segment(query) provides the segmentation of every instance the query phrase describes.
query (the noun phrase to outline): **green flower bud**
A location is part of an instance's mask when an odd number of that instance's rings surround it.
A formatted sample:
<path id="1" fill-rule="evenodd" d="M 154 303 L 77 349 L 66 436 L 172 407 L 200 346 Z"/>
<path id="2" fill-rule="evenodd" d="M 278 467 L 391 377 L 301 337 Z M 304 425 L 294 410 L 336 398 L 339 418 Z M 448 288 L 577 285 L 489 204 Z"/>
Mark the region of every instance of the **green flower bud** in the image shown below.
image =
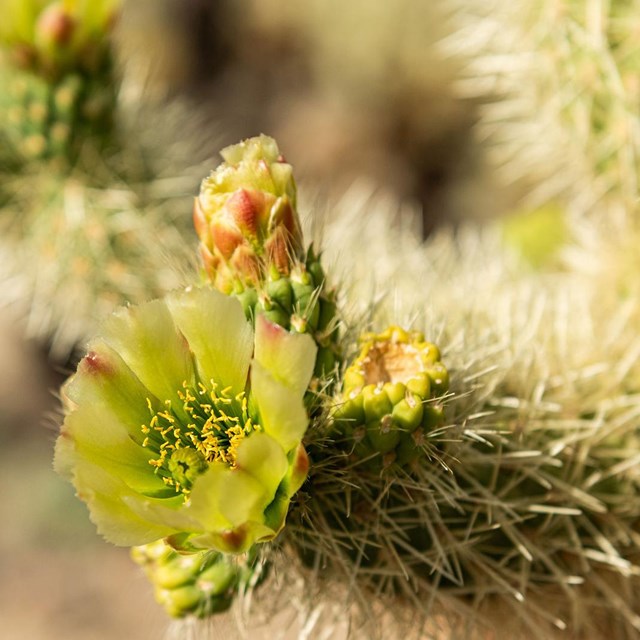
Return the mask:
<path id="1" fill-rule="evenodd" d="M 156 598 L 165 608 L 171 617 L 181 617 L 195 610 L 201 602 L 202 594 L 200 590 L 194 585 L 188 585 L 177 589 L 165 590 L 160 589 L 156 591 Z"/>
<path id="2" fill-rule="evenodd" d="M 173 558 L 172 563 L 167 561 L 159 565 L 155 573 L 155 581 L 157 585 L 164 589 L 173 589 L 186 584 L 192 581 L 197 573 L 200 566 L 200 559 L 197 555 L 187 556 L 183 556 L 176 554 Z"/>
<path id="3" fill-rule="evenodd" d="M 293 304 L 293 294 L 292 283 L 286 278 L 279 278 L 278 280 L 272 281 L 267 284 L 265 290 L 269 300 L 280 307 L 284 311 L 291 315 Z"/>
<path id="4" fill-rule="evenodd" d="M 132 559 L 142 567 L 153 587 L 156 599 L 165 609 L 169 615 L 179 618 L 189 615 L 203 618 L 228 609 L 239 592 L 247 589 L 249 585 L 255 586 L 263 580 L 266 574 L 265 567 L 258 560 L 258 554 L 254 548 L 242 556 L 229 556 L 213 551 L 203 551 L 187 553 L 178 553 L 164 541 L 160 540 L 146 545 L 135 547 L 131 550 Z"/>
<path id="5" fill-rule="evenodd" d="M 290 325 L 290 315 L 284 310 L 278 306 L 274 306 L 268 305 L 272 308 L 266 309 L 262 312 L 262 315 L 271 322 L 280 326 L 285 329 L 289 329 Z M 297 331 L 297 333 L 302 333 L 304 332 Z"/>
<path id="6" fill-rule="evenodd" d="M 407 393 L 405 398 L 404 398 L 394 405 L 392 413 L 393 422 L 399 429 L 411 432 L 418 428 L 422 422 L 424 411 L 424 404 L 421 396 L 413 393 Z"/>
<path id="7" fill-rule="evenodd" d="M 392 406 L 395 406 L 405 398 L 407 389 L 406 390 L 406 385 L 401 382 L 387 382 L 382 387 L 384 392 L 387 396 Z"/>
<path id="8" fill-rule="evenodd" d="M 393 406 L 389 398 L 382 387 L 371 383 L 362 389 L 363 402 L 363 406 L 366 418 L 370 421 L 388 414 L 392 411 Z"/>
<path id="9" fill-rule="evenodd" d="M 204 592 L 214 594 L 221 594 L 233 586 L 237 572 L 230 563 L 222 562 L 216 562 L 200 573 L 197 580 L 198 587 Z"/>
<path id="10" fill-rule="evenodd" d="M 428 368 L 427 372 L 431 381 L 431 387 L 433 392 L 437 395 L 442 395 L 449 389 L 449 375 L 447 370 L 441 362 L 435 362 Z"/>

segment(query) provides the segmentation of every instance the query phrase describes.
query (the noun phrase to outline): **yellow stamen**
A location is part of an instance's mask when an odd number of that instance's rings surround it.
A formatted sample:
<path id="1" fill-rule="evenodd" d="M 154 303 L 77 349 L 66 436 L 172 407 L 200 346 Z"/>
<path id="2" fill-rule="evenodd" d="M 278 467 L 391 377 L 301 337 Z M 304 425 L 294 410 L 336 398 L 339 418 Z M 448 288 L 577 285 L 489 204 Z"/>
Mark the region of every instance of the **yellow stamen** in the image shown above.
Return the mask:
<path id="1" fill-rule="evenodd" d="M 206 463 L 221 462 L 235 468 L 238 449 L 242 441 L 254 431 L 261 430 L 259 424 L 254 424 L 248 410 L 248 400 L 244 392 L 231 396 L 231 386 L 220 390 L 219 385 L 212 381 L 206 387 L 202 382 L 198 382 L 195 388 L 188 385 L 185 380 L 176 395 L 180 401 L 181 415 L 190 417 L 187 425 L 179 418 L 170 400 L 164 401 L 162 411 L 154 411 L 151 400 L 147 398 L 147 405 L 152 415 L 148 425 L 142 425 L 141 430 L 145 437 L 141 446 L 148 448 L 157 455 L 149 462 L 162 477 L 165 484 L 175 488 L 176 492 L 188 495 L 189 489 L 181 485 L 169 469 L 168 464 L 173 452 L 185 448 L 195 449 L 204 459 Z"/>

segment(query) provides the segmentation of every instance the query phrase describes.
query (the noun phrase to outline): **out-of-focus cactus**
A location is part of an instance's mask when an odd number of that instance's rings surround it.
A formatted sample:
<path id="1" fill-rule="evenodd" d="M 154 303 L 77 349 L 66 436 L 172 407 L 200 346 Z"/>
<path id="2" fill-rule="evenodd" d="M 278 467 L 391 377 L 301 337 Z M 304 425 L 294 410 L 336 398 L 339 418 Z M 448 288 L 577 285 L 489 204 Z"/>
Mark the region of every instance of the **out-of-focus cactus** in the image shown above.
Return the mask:
<path id="1" fill-rule="evenodd" d="M 452 3 L 453 27 L 444 44 L 449 53 L 467 59 L 464 75 L 457 84 L 461 95 L 483 102 L 478 125 L 482 133 L 491 143 L 491 153 L 506 182 L 519 185 L 533 207 L 537 207 L 555 200 L 583 210 L 594 207 L 603 197 L 621 199 L 629 204 L 635 201 L 638 181 L 638 151 L 640 140 L 636 119 L 640 90 L 637 80 L 640 69 L 640 52 L 637 45 L 638 20 L 640 5 L 636 0 L 591 1 L 521 0 L 517 2 L 499 0 L 490 4 L 468 2 Z"/>
<path id="2" fill-rule="evenodd" d="M 120 0 L 84 1 L 6 0 L 0 30 L 0 240 L 8 257 L 0 266 L 0 306 L 14 304 L 25 317 L 26 335 L 45 344 L 52 359 L 64 361 L 94 333 L 98 321 L 120 304 L 143 302 L 185 283 L 182 275 L 194 262 L 188 206 L 195 183 L 205 169 L 197 165 L 211 152 L 209 137 L 199 134 L 197 145 L 192 142 L 200 118 L 182 103 L 172 102 L 155 109 L 140 93 L 135 105 L 123 98 L 116 103 L 120 75 L 114 68 L 115 44 L 111 41 Z M 209 122 L 207 131 L 217 131 Z"/>
<path id="3" fill-rule="evenodd" d="M 1 131 L 19 158 L 26 160 L 53 158 L 73 160 L 81 145 L 89 140 L 103 144 L 109 140 L 112 132 L 117 88 L 109 39 L 120 2 L 116 0 L 83 1 L 9 0 L 3 4 L 3 18 L 0 27 L 0 83 L 2 87 L 0 106 L 3 121 Z"/>
<path id="4" fill-rule="evenodd" d="M 186 238 L 186 224 L 176 216 L 175 208 L 188 206 L 189 198 L 176 189 L 145 202 L 141 196 L 146 187 L 150 193 L 154 188 L 154 181 L 141 185 L 139 191 L 121 184 L 114 173 L 106 170 L 109 179 L 79 172 L 65 179 L 55 172 L 45 173 L 34 166 L 30 171 L 0 175 L 0 198 L 4 199 L 0 219 L 0 242 L 6 247 L 7 257 L 0 265 L 0 279 L 3 283 L 0 304 L 13 305 L 25 317 L 24 324 L 27 336 L 45 344 L 52 358 L 63 362 L 93 334 L 100 320 L 120 304 L 140 302 L 164 293 L 184 283 L 182 273 L 192 262 L 192 246 Z"/>

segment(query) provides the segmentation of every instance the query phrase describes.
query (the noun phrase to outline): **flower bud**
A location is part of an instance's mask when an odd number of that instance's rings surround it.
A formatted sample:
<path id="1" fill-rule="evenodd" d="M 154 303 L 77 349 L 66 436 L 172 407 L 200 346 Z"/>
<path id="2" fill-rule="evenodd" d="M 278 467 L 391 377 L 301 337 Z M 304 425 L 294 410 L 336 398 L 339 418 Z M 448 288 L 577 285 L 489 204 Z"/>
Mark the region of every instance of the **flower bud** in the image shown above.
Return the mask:
<path id="1" fill-rule="evenodd" d="M 296 189 L 291 166 L 284 161 L 274 140 L 266 136 L 261 136 L 224 149 L 222 154 L 225 161 L 203 182 L 200 193 L 194 204 L 194 224 L 200 240 L 206 274 L 216 287 L 226 293 L 258 286 L 266 280 L 269 274 L 288 275 L 294 263 L 304 258 L 301 229 L 296 210 Z"/>
<path id="2" fill-rule="evenodd" d="M 47 7 L 40 15 L 35 26 L 35 39 L 42 49 L 49 51 L 53 51 L 66 47 L 72 39 L 77 25 L 76 21 L 69 11 L 62 2 L 57 2 Z"/>
<path id="3" fill-rule="evenodd" d="M 131 551 L 131 557 L 145 572 L 154 589 L 156 599 L 171 617 L 181 618 L 190 615 L 202 618 L 227 610 L 238 592 L 245 589 L 249 583 L 256 584 L 265 577 L 264 567 L 258 560 L 257 550 L 253 549 L 242 556 L 235 558 L 213 551 L 200 551 L 189 553 L 178 553 L 165 541 L 159 540 L 149 544 L 133 547 Z"/>

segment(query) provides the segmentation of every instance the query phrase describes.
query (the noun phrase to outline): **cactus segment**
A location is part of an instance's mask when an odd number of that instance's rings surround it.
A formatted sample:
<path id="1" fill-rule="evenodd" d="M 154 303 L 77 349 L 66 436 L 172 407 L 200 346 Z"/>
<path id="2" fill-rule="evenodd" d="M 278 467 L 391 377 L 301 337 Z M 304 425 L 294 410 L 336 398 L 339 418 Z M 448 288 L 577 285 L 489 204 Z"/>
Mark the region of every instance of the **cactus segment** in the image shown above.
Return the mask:
<path id="1" fill-rule="evenodd" d="M 15 69 L 5 69 L 0 72 L 0 82 L 5 88 L 0 97 L 0 112 L 3 116 L 2 131 L 14 153 L 25 162 L 55 158 L 65 158 L 71 161 L 76 155 L 83 140 L 91 139 L 101 146 L 107 143 L 113 130 L 116 93 L 115 84 L 103 78 L 84 77 L 78 74 L 69 74 L 57 81 L 51 82 L 35 74 Z"/>

